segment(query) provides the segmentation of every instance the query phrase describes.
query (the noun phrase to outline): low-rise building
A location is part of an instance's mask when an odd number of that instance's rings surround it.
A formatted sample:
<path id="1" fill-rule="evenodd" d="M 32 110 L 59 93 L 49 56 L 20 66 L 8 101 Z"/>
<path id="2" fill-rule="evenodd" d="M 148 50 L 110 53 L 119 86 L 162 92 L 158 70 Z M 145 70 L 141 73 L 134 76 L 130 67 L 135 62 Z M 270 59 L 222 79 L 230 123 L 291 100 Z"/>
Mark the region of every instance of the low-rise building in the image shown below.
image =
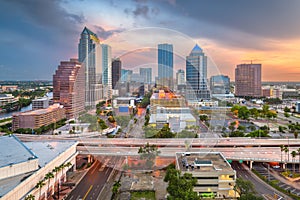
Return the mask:
<path id="1" fill-rule="evenodd" d="M 62 183 L 66 181 L 66 175 L 67 171 L 74 170 L 77 152 L 76 151 L 77 142 L 71 141 L 54 141 L 37 142 L 39 141 L 31 142 L 21 142 L 16 136 L 10 135 L 12 136 L 0 136 L 0 143 L 1 152 L 0 165 L 0 196 L 1 200 L 10 200 L 23 199 L 29 195 L 33 195 L 37 199 L 46 199 L 54 194 Z M 46 181 L 44 176 L 50 172 L 55 176 Z M 64 166 L 65 167 L 58 172 L 53 172 L 54 167 Z M 39 181 L 43 181 L 45 185 L 41 188 L 36 188 L 36 186 Z"/>
<path id="2" fill-rule="evenodd" d="M 14 131 L 20 128 L 26 128 L 35 129 L 55 123 L 61 120 L 66 118 L 65 111 L 65 109 L 59 104 L 54 104 L 45 109 L 41 109 L 24 112 L 18 113 L 13 115 L 12 127 Z"/>
<path id="3" fill-rule="evenodd" d="M 0 94 L 0 106 L 5 106 L 7 104 L 17 102 L 17 99 L 15 98 L 14 97 L 12 94 Z"/>
<path id="4" fill-rule="evenodd" d="M 45 97 L 44 98 L 40 98 L 32 100 L 32 110 L 43 109 L 48 108 L 49 106 L 49 98 Z"/>
<path id="5" fill-rule="evenodd" d="M 18 86 L 16 85 L 2 85 L 1 88 L 2 91 L 5 92 L 9 92 L 14 91 L 18 89 Z"/>
<path id="6" fill-rule="evenodd" d="M 213 195 L 214 197 L 225 198 L 233 198 L 237 195 L 233 189 L 235 184 L 236 178 L 236 172 L 232 169 L 230 165 L 222 154 L 218 152 L 187 152 L 183 153 L 176 153 L 176 169 L 181 171 L 183 173 L 189 173 L 198 180 L 194 187 L 194 191 L 198 193 L 198 195 L 204 197 L 208 195 Z"/>
<path id="7" fill-rule="evenodd" d="M 150 107 L 150 109 L 153 113 L 150 116 L 149 124 L 159 129 L 163 127 L 166 124 L 168 124 L 172 132 L 179 132 L 187 128 L 194 126 L 196 126 L 196 120 L 194 116 L 192 115 L 189 107 L 156 107 L 154 108 Z M 154 112 L 153 109 L 157 109 Z"/>

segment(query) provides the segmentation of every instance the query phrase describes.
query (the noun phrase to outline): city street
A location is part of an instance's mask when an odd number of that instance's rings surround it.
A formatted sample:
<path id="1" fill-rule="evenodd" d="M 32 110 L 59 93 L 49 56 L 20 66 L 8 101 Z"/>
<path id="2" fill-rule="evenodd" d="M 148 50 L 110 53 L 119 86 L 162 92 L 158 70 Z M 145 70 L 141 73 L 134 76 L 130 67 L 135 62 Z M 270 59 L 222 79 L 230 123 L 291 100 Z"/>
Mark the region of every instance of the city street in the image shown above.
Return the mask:
<path id="1" fill-rule="evenodd" d="M 117 157 L 110 157 L 112 158 L 107 157 L 103 160 L 99 157 L 97 157 L 95 162 L 91 168 L 89 170 L 85 176 L 74 189 L 68 196 L 66 199 L 69 200 L 77 200 L 81 199 L 84 200 L 86 199 L 93 200 L 98 198 L 101 191 L 113 171 L 115 165 L 119 162 L 119 158 Z"/>

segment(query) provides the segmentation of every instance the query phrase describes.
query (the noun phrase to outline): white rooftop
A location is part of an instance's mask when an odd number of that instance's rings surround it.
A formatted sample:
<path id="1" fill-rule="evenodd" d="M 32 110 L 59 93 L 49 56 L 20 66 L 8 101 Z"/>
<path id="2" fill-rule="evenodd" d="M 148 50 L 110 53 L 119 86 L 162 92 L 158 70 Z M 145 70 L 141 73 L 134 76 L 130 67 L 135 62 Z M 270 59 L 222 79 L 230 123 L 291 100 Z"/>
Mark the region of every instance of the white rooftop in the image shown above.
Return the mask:
<path id="1" fill-rule="evenodd" d="M 31 159 L 35 159 L 37 158 L 34 153 L 23 144 L 19 139 L 12 135 L 10 136 L 1 136 L 0 139 L 0 168 L 6 166 L 23 162 L 26 162 Z"/>
<path id="2" fill-rule="evenodd" d="M 48 163 L 59 155 L 64 152 L 77 142 L 74 141 L 46 141 L 42 142 L 24 142 L 25 145 L 32 151 L 36 154 L 39 160 L 39 166 L 42 167 L 43 167 Z"/>

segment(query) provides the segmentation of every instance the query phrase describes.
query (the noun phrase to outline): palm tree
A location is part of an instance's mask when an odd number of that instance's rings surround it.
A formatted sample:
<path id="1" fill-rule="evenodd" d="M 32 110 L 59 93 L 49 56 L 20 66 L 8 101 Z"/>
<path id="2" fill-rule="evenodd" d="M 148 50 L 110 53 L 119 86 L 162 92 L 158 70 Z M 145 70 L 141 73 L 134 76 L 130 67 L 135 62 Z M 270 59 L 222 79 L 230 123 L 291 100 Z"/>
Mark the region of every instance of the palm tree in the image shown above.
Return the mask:
<path id="1" fill-rule="evenodd" d="M 46 174 L 44 179 L 47 180 L 48 180 L 48 184 L 47 191 L 48 192 L 50 184 L 50 179 L 53 178 L 54 178 L 54 174 L 51 172 L 49 172 Z"/>
<path id="2" fill-rule="evenodd" d="M 26 200 L 35 200 L 35 196 L 31 194 L 30 194 L 26 196 L 25 199 Z"/>
<path id="3" fill-rule="evenodd" d="M 41 196 L 41 190 L 42 188 L 45 184 L 43 180 L 42 180 L 38 182 L 35 187 L 39 189 L 39 199 Z"/>
<path id="4" fill-rule="evenodd" d="M 289 152 L 289 148 L 288 147 L 284 147 L 285 157 L 286 162 L 287 161 L 286 157 Z"/>
<path id="5" fill-rule="evenodd" d="M 299 174 L 300 172 L 300 148 L 297 149 L 297 150 L 299 158 Z"/>
<path id="6" fill-rule="evenodd" d="M 297 154 L 297 152 L 296 151 L 292 151 L 291 154 L 293 162 L 293 174 L 295 174 L 295 158 Z"/>
<path id="7" fill-rule="evenodd" d="M 285 151 L 285 146 L 284 145 L 280 145 L 281 155 L 281 164 L 282 162 L 282 152 Z"/>
<path id="8" fill-rule="evenodd" d="M 57 173 L 61 170 L 59 166 L 58 168 L 57 165 L 52 171 L 54 174 L 55 172 L 55 182 L 56 184 L 57 179 Z M 59 191 L 59 188 L 58 189 Z M 55 192 L 55 189 L 54 190 Z M 55 185 L 55 184 L 54 184 L 54 185 Z"/>

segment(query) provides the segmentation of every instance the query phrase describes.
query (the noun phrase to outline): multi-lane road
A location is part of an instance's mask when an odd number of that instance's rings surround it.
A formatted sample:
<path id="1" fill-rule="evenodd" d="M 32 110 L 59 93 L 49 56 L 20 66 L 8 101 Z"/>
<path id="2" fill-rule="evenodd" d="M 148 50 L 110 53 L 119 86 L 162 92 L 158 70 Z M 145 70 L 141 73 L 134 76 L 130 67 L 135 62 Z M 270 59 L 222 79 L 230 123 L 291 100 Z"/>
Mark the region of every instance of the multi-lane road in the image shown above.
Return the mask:
<path id="1" fill-rule="evenodd" d="M 227 148 L 216 147 L 208 148 L 202 147 L 204 148 L 191 148 L 187 151 L 194 152 L 221 152 L 227 160 L 237 160 L 247 161 L 262 162 L 277 162 L 298 163 L 298 159 L 291 160 L 293 159 L 288 160 L 288 156 L 283 152 L 282 153 L 279 147 L 254 147 L 244 148 L 240 147 L 234 148 L 231 147 Z M 79 154 L 106 155 L 113 156 L 138 156 L 138 147 L 121 147 L 111 146 L 107 147 L 97 146 L 77 146 L 77 151 L 78 149 Z M 174 157 L 175 153 L 182 152 L 186 152 L 187 150 L 181 147 L 163 147 L 159 148 L 160 154 L 158 154 L 162 157 Z M 289 150 L 292 151 L 297 149 L 294 147 Z"/>
<path id="2" fill-rule="evenodd" d="M 256 192 L 261 195 L 264 196 L 270 196 L 274 197 L 276 193 L 277 197 L 279 193 L 279 192 L 267 184 L 265 183 L 257 177 L 246 167 L 244 165 L 237 162 L 234 162 L 230 164 L 234 170 L 236 170 L 238 179 L 239 178 L 242 178 L 251 182 L 252 182 Z M 291 200 L 293 199 L 283 194 L 279 194 L 285 197 L 283 198 L 287 200 Z"/>
<path id="3" fill-rule="evenodd" d="M 88 200 L 101 199 L 101 194 L 100 194 L 104 186 L 108 180 L 112 173 L 115 173 L 114 166 L 115 164 L 117 166 L 119 162 L 123 162 L 118 157 L 114 157 L 98 158 L 96 156 L 96 160 L 95 162 L 84 177 L 78 184 L 74 189 L 68 196 L 66 199 L 69 200 L 77 200 L 81 199 L 84 200 Z"/>

